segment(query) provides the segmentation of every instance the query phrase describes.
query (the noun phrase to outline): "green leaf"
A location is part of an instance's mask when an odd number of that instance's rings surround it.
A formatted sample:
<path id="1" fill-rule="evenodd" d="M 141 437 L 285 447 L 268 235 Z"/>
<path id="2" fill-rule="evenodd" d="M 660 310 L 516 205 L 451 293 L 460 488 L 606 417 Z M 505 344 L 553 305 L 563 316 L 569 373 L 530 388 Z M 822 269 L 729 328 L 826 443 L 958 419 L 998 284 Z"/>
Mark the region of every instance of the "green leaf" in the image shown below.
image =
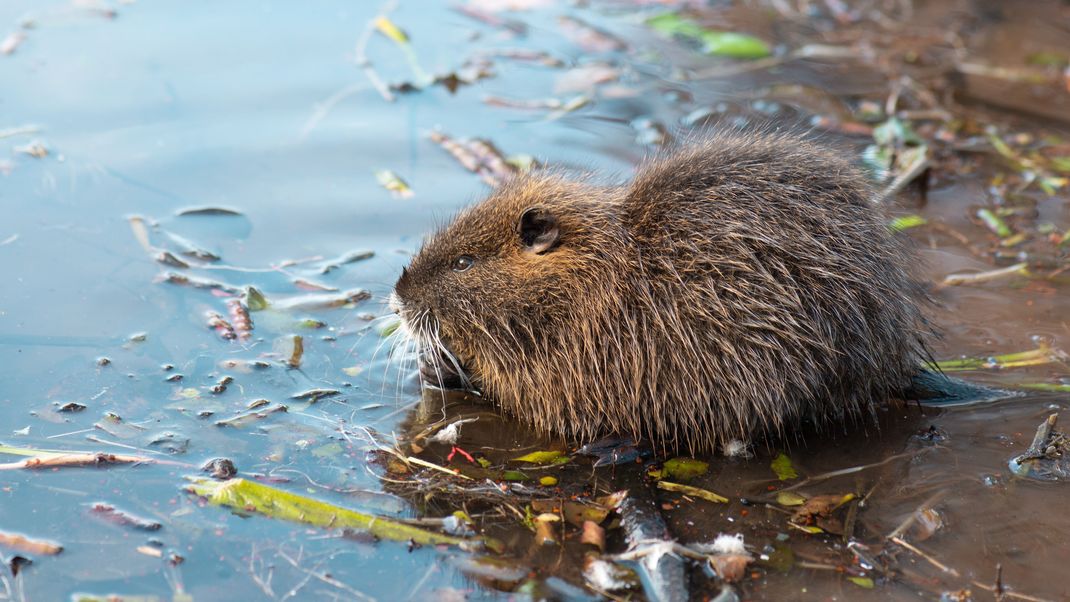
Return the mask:
<path id="1" fill-rule="evenodd" d="M 771 468 L 780 480 L 789 480 L 799 477 L 793 466 L 791 459 L 785 454 L 781 452 L 777 456 L 771 463 Z"/>
<path id="2" fill-rule="evenodd" d="M 984 223 L 986 227 L 1001 238 L 1006 238 L 1012 235 L 1012 231 L 1005 221 L 990 210 L 986 208 L 981 208 L 976 213 L 977 217 Z"/>
<path id="3" fill-rule="evenodd" d="M 514 482 L 531 480 L 525 473 L 515 470 L 506 470 L 501 473 L 501 479 L 505 481 L 509 481 Z"/>
<path id="4" fill-rule="evenodd" d="M 367 532 L 379 538 L 397 541 L 411 541 L 427 545 L 459 545 L 472 543 L 472 540 L 449 536 L 394 521 L 388 518 L 356 511 L 252 481 L 239 478 L 219 481 L 204 477 L 190 477 L 190 483 L 183 488 L 187 491 L 206 498 L 211 504 L 228 507 L 240 513 L 255 512 L 273 518 L 325 528 L 350 528 Z"/>
<path id="5" fill-rule="evenodd" d="M 387 322 L 379 331 L 379 335 L 384 338 L 390 337 L 392 335 L 400 328 L 401 324 L 400 319 L 394 319 Z"/>
<path id="6" fill-rule="evenodd" d="M 777 493 L 776 499 L 777 503 L 783 506 L 798 506 L 803 504 L 806 502 L 806 498 L 797 493 L 788 491 L 782 491 Z"/>
<path id="7" fill-rule="evenodd" d="M 874 581 L 871 579 L 873 578 L 865 577 L 852 576 L 847 578 L 851 582 L 865 589 L 873 589 L 875 586 Z"/>
<path id="8" fill-rule="evenodd" d="M 560 464 L 567 463 L 571 459 L 561 451 L 552 450 L 548 451 L 536 451 L 514 459 L 511 461 L 522 462 L 540 465 Z"/>
<path id="9" fill-rule="evenodd" d="M 762 40 L 749 34 L 709 29 L 692 20 L 673 13 L 665 13 L 647 19 L 646 24 L 654 30 L 665 35 L 683 37 L 703 44 L 703 51 L 707 54 L 732 58 L 753 59 L 766 57 L 771 54 L 771 48 Z"/>
<path id="10" fill-rule="evenodd" d="M 704 52 L 711 55 L 747 59 L 763 58 L 771 55 L 771 50 L 765 42 L 753 36 L 734 32 L 716 31 L 707 31 L 700 38 L 704 44 Z"/>
<path id="11" fill-rule="evenodd" d="M 914 214 L 897 217 L 889 224 L 889 228 L 893 231 L 902 231 L 916 227 L 922 226 L 928 223 L 927 219 L 919 215 Z"/>
<path id="12" fill-rule="evenodd" d="M 247 286 L 244 291 L 244 302 L 249 311 L 260 311 L 265 309 L 268 307 L 269 303 L 263 293 L 253 286 Z"/>
<path id="13" fill-rule="evenodd" d="M 667 478 L 682 481 L 687 481 L 693 478 L 708 473 L 709 464 L 706 462 L 690 458 L 677 457 L 666 461 L 663 465 L 660 478 Z"/>

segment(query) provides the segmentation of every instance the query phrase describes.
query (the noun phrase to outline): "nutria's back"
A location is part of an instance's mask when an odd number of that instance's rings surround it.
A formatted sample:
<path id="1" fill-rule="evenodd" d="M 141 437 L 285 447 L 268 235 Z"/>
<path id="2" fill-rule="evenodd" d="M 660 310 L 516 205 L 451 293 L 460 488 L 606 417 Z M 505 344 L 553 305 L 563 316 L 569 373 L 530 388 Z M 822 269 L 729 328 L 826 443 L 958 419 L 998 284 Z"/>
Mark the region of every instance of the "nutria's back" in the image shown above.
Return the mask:
<path id="1" fill-rule="evenodd" d="M 395 300 L 408 330 L 429 350 L 449 349 L 479 388 L 508 411 L 542 429 L 585 440 L 607 432 L 634 435 L 668 447 L 710 448 L 733 439 L 747 439 L 757 430 L 784 431 L 801 417 L 843 420 L 904 389 L 924 356 L 919 288 L 907 274 L 909 256 L 868 201 L 871 193 L 864 177 L 840 156 L 800 138 L 784 134 L 721 133 L 647 164 L 626 187 L 604 187 L 546 172 L 519 177 L 465 212 L 426 243 L 397 283 Z"/>

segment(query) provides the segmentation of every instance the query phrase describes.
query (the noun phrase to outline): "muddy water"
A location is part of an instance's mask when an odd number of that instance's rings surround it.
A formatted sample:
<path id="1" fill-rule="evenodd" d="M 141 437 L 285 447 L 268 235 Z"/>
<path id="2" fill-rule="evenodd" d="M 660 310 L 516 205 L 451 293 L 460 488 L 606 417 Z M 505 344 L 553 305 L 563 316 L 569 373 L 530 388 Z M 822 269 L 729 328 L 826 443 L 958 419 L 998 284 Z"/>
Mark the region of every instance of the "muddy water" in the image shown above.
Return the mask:
<path id="1" fill-rule="evenodd" d="M 116 4 L 114 16 L 96 4 L 7 0 L 0 9 L 0 34 L 25 36 L 10 55 L 0 55 L 0 353 L 0 443 L 24 447 L 140 454 L 172 464 L 0 471 L 0 531 L 56 541 L 65 547 L 57 557 L 39 556 L 16 577 L 1 571 L 0 599 L 64 599 L 80 592 L 196 599 L 507 597 L 533 574 L 539 589 L 579 595 L 554 578 L 580 586 L 577 552 L 529 553 L 530 533 L 512 517 L 485 511 L 481 521 L 507 544 L 511 565 L 481 578 L 468 555 L 339 535 L 262 517 L 241 517 L 181 492 L 182 481 L 210 457 L 227 456 L 244 475 L 346 506 L 394 517 L 449 514 L 460 502 L 453 496 L 428 501 L 383 484 L 365 428 L 387 437 L 418 404 L 415 376 L 390 364 L 389 344 L 379 336 L 384 295 L 425 232 L 487 188 L 426 137 L 432 130 L 491 139 L 507 155 L 529 154 L 549 163 L 622 175 L 659 139 L 657 124 L 672 132 L 691 123 L 769 119 L 808 124 L 813 116 L 849 116 L 844 94 L 884 101 L 888 78 L 869 69 L 810 61 L 701 81 L 681 81 L 675 68 L 708 68 L 713 60 L 651 34 L 620 2 L 585 9 L 548 1 L 527 3 L 533 10 L 493 14 L 526 27 L 526 35 L 479 23 L 440 4 L 404 2 L 389 16 L 409 34 L 420 69 L 436 75 L 456 71 L 477 52 L 518 48 L 547 52 L 562 65 L 494 58 L 492 76 L 452 93 L 441 85 L 386 101 L 355 64 L 360 38 L 379 7 L 335 1 L 299 8 L 240 1 L 209 9 L 175 1 Z M 1027 395 L 999 404 L 942 410 L 888 409 L 879 425 L 769 445 L 749 460 L 712 459 L 710 472 L 692 483 L 731 498 L 724 506 L 664 493 L 665 515 L 682 542 L 706 542 L 719 533 L 742 533 L 753 553 L 795 560 L 759 562 L 738 587 L 744 599 L 936 599 L 940 593 L 994 583 L 997 563 L 1009 589 L 1045 599 L 1066 599 L 1070 520 L 1060 511 L 1064 485 L 1012 479 L 1005 460 L 1026 449 L 1040 420 L 1068 403 L 1065 395 Z M 1066 286 L 1044 280 L 934 289 L 938 357 L 982 356 L 1034 348 L 1036 338 L 1064 347 L 1068 338 Z M 943 525 L 929 536 L 908 530 L 909 540 L 956 573 L 941 571 L 920 557 L 901 554 L 897 577 L 857 569 L 835 535 L 814 536 L 789 528 L 774 492 L 783 487 L 768 466 L 782 448 L 802 478 L 871 463 L 881 465 L 798 487 L 806 495 L 858 493 L 854 539 L 874 547 L 930 499 Z M 975 241 L 991 236 L 970 217 L 986 201 L 995 168 L 988 160 L 976 168 L 936 170 L 926 202 L 912 188 L 899 196 L 899 211 L 941 219 Z M 946 19 L 972 8 L 985 18 L 969 22 L 983 56 L 1001 56 L 1035 26 L 1060 41 L 1057 17 L 940 4 L 910 19 Z M 226 293 L 161 281 L 170 272 L 263 291 L 275 306 L 253 314 L 252 337 L 229 342 L 207 325 L 209 311 L 230 319 Z M 561 443 L 530 438 L 523 427 L 486 415 L 465 431 L 464 445 L 499 460 Z M 952 272 L 993 268 L 952 238 L 921 230 L 910 233 L 925 250 L 920 275 L 935 282 Z M 760 10 L 719 14 L 723 22 L 795 48 L 816 29 Z M 412 65 L 388 38 L 375 33 L 364 51 L 386 82 L 414 81 Z M 1067 383 L 1065 365 L 969 374 L 988 384 Z M 581 94 L 593 101 L 571 112 L 492 107 L 484 97 L 570 100 Z M 1058 132 L 1055 121 L 979 107 L 982 117 L 1013 131 Z M 97 519 L 88 510 L 99 501 L 164 525 L 146 533 Z M 558 16 L 577 16 L 613 32 L 620 43 L 569 40 Z M 561 474 L 610 492 L 621 474 L 577 461 Z M 287 298 L 368 290 L 370 298 L 338 307 L 286 306 Z M 1065 191 L 1035 202 L 1042 219 L 1066 232 L 1070 217 Z M 258 398 L 289 407 L 237 428 L 215 425 L 246 410 Z M 395 171 L 414 190 L 412 198 L 396 198 L 376 182 L 377 170 Z M 716 595 L 720 586 L 696 566 L 691 578 L 695 597 Z M 857 153 L 870 139 L 831 132 L 829 139 Z M 161 248 L 173 251 L 193 267 L 175 268 L 153 261 Z M 365 249 L 374 256 L 323 272 L 332 259 Z M 313 403 L 292 396 L 317 387 L 339 392 Z M 190 207 L 229 208 L 238 215 L 182 215 Z M 303 338 L 300 366 L 290 368 L 294 334 Z M 191 247 L 217 255 L 218 262 L 180 256 Z M 448 448 L 431 446 L 427 458 L 445 464 Z M 874 590 L 845 579 L 863 573 L 874 580 Z M 31 156 L 35 141 L 48 155 Z"/>

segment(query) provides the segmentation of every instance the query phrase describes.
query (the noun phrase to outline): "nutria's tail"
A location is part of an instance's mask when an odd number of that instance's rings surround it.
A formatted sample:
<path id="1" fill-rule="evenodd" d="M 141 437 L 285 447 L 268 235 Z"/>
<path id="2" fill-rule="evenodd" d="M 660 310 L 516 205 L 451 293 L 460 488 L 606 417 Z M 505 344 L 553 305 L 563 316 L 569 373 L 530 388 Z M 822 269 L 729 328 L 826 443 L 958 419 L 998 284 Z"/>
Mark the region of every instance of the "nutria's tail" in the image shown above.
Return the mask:
<path id="1" fill-rule="evenodd" d="M 913 377 L 910 389 L 905 394 L 907 399 L 916 400 L 923 405 L 937 407 L 951 407 L 991 402 L 1008 398 L 1021 396 L 1022 393 L 989 387 L 948 376 L 940 372 L 928 370 L 922 370 Z"/>

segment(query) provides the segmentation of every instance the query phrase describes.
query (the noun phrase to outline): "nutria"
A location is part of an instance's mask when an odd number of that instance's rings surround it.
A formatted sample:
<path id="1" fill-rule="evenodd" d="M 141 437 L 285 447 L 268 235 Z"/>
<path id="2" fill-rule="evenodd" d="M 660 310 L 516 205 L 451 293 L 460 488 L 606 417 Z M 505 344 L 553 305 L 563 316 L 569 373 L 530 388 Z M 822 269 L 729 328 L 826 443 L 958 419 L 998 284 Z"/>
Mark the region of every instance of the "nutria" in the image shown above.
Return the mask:
<path id="1" fill-rule="evenodd" d="M 551 170 L 515 177 L 429 238 L 397 281 L 391 303 L 408 335 L 435 361 L 435 373 L 461 368 L 468 381 L 509 412 L 542 430 L 582 441 L 607 433 L 633 436 L 663 448 L 709 449 L 762 432 L 780 432 L 804 419 L 823 424 L 873 412 L 874 404 L 902 392 L 926 356 L 921 287 L 909 276 L 913 259 L 870 201 L 873 195 L 865 176 L 841 155 L 795 133 L 721 132 L 647 162 L 627 186 L 602 186 L 587 178 L 575 180 Z"/>

